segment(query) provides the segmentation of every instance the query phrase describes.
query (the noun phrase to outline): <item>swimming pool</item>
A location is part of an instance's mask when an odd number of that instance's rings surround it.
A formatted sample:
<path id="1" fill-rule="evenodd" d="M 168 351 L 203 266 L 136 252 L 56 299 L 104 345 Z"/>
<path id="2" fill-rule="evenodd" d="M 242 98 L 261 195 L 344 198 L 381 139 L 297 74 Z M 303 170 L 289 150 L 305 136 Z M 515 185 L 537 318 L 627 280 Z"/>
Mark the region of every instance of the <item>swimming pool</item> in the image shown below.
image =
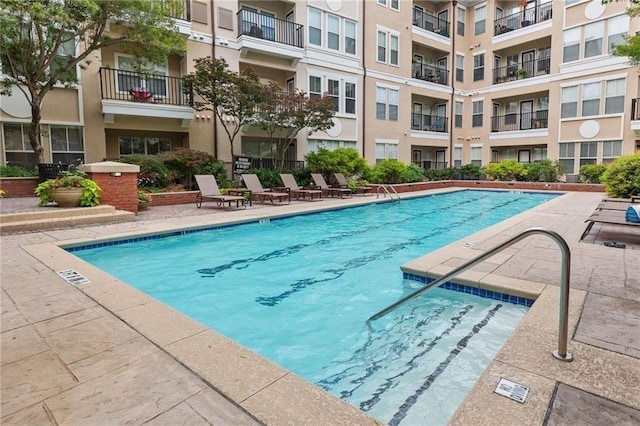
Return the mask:
<path id="1" fill-rule="evenodd" d="M 335 394 L 372 415 L 392 424 L 419 424 L 424 414 L 430 423 L 445 423 L 525 312 L 527 308 L 440 289 L 436 289 L 375 324 L 373 333 L 364 326 L 367 317 L 420 285 L 403 279 L 398 265 L 552 198 L 555 194 L 464 191 L 454 193 L 261 222 L 90 249 L 74 249 L 75 254 Z M 455 389 L 454 395 L 443 393 L 443 389 Z"/>

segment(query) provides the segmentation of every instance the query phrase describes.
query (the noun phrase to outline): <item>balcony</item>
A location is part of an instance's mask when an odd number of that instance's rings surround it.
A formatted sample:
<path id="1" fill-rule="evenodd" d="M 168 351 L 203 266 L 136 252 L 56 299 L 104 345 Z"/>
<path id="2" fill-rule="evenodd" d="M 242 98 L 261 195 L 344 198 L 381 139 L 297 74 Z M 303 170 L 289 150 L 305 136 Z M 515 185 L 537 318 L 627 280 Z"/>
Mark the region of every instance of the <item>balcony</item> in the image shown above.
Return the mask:
<path id="1" fill-rule="evenodd" d="M 444 85 L 448 85 L 449 77 L 448 78 L 449 72 L 448 70 L 439 68 L 435 66 L 419 63 L 412 63 L 412 77 L 434 83 Z"/>
<path id="2" fill-rule="evenodd" d="M 499 132 L 518 131 L 536 129 L 548 129 L 548 110 L 539 110 L 534 112 L 522 113 L 512 113 L 498 116 L 494 116 L 491 118 L 492 126 L 492 132 Z"/>
<path id="3" fill-rule="evenodd" d="M 552 14 L 553 2 L 549 2 L 544 4 L 536 4 L 536 6 L 495 20 L 494 23 L 494 35 L 499 35 L 526 27 L 534 24 L 552 19 Z"/>
<path id="4" fill-rule="evenodd" d="M 304 26 L 296 23 L 283 20 L 264 14 L 244 9 L 240 9 L 237 14 L 238 30 L 238 41 L 240 45 L 240 56 L 245 57 L 251 51 L 258 53 L 285 58 L 291 61 L 291 65 L 295 66 L 304 56 Z"/>
<path id="5" fill-rule="evenodd" d="M 630 119 L 631 123 L 631 128 L 635 133 L 636 136 L 640 136 L 640 98 L 632 98 Z"/>
<path id="6" fill-rule="evenodd" d="M 450 37 L 450 23 L 443 18 L 437 17 L 430 12 L 414 6 L 413 15 L 413 25 L 423 29 L 448 38 Z"/>
<path id="7" fill-rule="evenodd" d="M 517 80 L 535 77 L 541 75 L 549 74 L 550 70 L 550 57 L 545 56 L 543 57 L 539 57 L 528 61 L 524 61 L 520 64 L 513 64 L 493 69 L 493 84 L 497 84 Z"/>
<path id="8" fill-rule="evenodd" d="M 442 133 L 448 132 L 448 118 L 443 116 L 437 116 L 415 113 L 411 113 L 411 130 L 426 131 Z"/>
<path id="9" fill-rule="evenodd" d="M 182 120 L 191 120 L 194 114 L 188 98 L 183 92 L 183 82 L 181 78 L 163 75 L 143 73 L 109 68 L 100 68 L 99 73 L 102 105 L 105 122 L 112 123 L 115 115 L 125 115 L 170 118 L 174 118 Z M 183 122 L 183 126 L 188 127 L 188 123 Z"/>

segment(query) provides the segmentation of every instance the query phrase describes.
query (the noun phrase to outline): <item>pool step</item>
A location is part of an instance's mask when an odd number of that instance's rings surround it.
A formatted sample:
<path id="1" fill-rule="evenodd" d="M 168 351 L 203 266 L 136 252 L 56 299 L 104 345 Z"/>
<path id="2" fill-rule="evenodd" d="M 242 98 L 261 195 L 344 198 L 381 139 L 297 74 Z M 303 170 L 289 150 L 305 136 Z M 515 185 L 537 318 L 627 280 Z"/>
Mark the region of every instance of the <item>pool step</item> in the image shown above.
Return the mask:
<path id="1" fill-rule="evenodd" d="M 26 212 L 5 214 L 0 215 L 0 235 L 4 235 L 25 232 L 33 232 L 98 224 L 129 222 L 135 220 L 135 214 L 127 211 L 116 210 L 115 207 L 107 205 L 102 205 L 94 207 L 48 209 L 41 211 Z"/>

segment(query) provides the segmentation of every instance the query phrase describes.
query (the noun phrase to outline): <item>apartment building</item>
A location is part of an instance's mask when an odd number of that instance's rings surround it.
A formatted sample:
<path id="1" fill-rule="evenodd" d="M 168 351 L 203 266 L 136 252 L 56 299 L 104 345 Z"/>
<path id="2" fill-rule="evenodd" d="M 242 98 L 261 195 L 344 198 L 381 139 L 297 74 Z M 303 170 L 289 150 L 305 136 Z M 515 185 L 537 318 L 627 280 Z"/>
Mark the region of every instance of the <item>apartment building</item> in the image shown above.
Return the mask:
<path id="1" fill-rule="evenodd" d="M 252 67 L 264 82 L 274 81 L 284 88 L 303 89 L 311 96 L 323 94 L 333 97 L 335 112 L 333 128 L 309 135 L 302 131 L 286 154 L 291 166 L 300 165 L 306 154 L 320 148 L 355 147 L 371 164 L 390 157 L 427 168 L 440 168 L 471 163 L 481 165 L 508 159 L 531 162 L 546 158 L 559 159 L 568 175 L 577 173 L 581 165 L 608 162 L 619 156 L 640 151 L 640 90 L 638 69 L 610 53 L 612 44 L 623 42 L 623 36 L 640 31 L 640 20 L 627 17 L 624 2 L 602 5 L 601 0 L 550 1 L 546 0 L 514 1 L 328 0 L 186 0 L 184 13 L 176 18 L 176 28 L 188 42 L 185 56 L 172 56 L 151 75 L 136 73 L 123 49 L 103 49 L 85 70 L 78 69 L 80 84 L 72 88 L 58 88 L 46 97 L 42 119 L 45 154 L 52 162 L 95 161 L 188 148 L 206 151 L 231 165 L 233 154 L 251 157 L 257 165 L 268 166 L 274 155 L 271 142 L 262 130 L 247 125 L 237 137 L 232 154 L 227 137 L 213 113 L 193 111 L 182 92 L 182 77 L 193 70 L 193 59 L 208 56 L 225 58 L 234 71 Z M 2 164 L 34 164 L 26 133 L 31 113 L 20 93 L 14 90 L 14 96 L 1 98 Z"/>

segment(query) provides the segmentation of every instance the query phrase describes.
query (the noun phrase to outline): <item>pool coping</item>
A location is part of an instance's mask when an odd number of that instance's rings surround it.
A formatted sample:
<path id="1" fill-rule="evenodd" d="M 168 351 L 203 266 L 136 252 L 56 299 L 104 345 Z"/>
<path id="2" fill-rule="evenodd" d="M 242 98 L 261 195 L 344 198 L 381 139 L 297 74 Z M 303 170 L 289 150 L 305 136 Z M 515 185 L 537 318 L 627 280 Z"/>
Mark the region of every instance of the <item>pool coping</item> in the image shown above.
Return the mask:
<path id="1" fill-rule="evenodd" d="M 150 235 L 159 232 L 155 230 L 147 232 L 130 231 L 108 237 L 81 238 L 22 246 L 26 251 L 54 271 L 73 269 L 88 278 L 92 283 L 77 286 L 82 292 L 139 332 L 187 368 L 202 378 L 212 387 L 266 424 L 308 423 L 311 417 L 319 424 L 339 423 L 360 424 L 375 424 L 380 423 L 357 409 L 210 329 L 81 260 L 61 248 L 93 242 L 120 239 L 129 235 Z M 487 391 L 487 382 L 507 366 L 518 373 L 510 375 L 517 378 L 521 371 L 513 369 L 516 364 L 504 350 L 514 341 L 527 341 L 522 336 L 538 335 L 543 330 L 545 343 L 558 331 L 546 326 L 542 330 L 537 320 L 527 320 L 531 314 L 538 319 L 557 309 L 556 286 L 524 280 L 514 282 L 498 274 L 472 270 L 461 274 L 462 284 L 482 285 L 538 299 L 452 418 L 452 422 L 463 421 L 470 412 L 476 412 L 482 398 L 490 398 L 492 405 L 507 406 L 514 402 L 503 398 L 497 401 L 492 393 Z M 470 256 L 474 249 L 460 240 L 404 265 L 403 270 L 419 273 L 425 272 L 419 262 L 426 262 L 426 272 L 436 276 L 451 269 L 450 259 Z M 465 238 L 479 241 L 521 222 L 570 195 L 564 194 L 532 210 L 522 213 Z M 578 290 L 572 290 L 570 326 L 572 336 L 586 293 Z M 266 218 L 282 217 L 300 214 L 283 209 L 282 213 L 257 215 L 253 218 L 216 222 L 227 224 L 249 223 L 259 217 Z M 528 404 L 527 410 L 519 410 L 538 418 L 545 413 L 550 397 L 540 399 L 540 404 Z M 192 226 L 163 223 L 161 232 L 211 226 L 211 222 Z M 620 366 L 629 366 L 616 358 L 625 356 L 589 346 L 590 350 L 596 350 L 611 354 Z M 549 394 L 549 378 L 545 375 L 534 374 L 533 378 L 544 377 L 543 395 Z M 450 189 L 408 195 L 402 198 L 416 197 L 450 191 Z M 325 208 L 302 208 L 306 212 L 337 209 L 345 206 Z M 571 346 L 576 353 L 576 344 L 582 352 L 586 345 L 571 341 Z M 368 204 L 382 200 L 364 200 L 350 205 Z M 510 422 L 514 419 L 513 407 L 507 410 Z M 539 345 L 534 345 L 531 352 L 539 354 Z"/>

